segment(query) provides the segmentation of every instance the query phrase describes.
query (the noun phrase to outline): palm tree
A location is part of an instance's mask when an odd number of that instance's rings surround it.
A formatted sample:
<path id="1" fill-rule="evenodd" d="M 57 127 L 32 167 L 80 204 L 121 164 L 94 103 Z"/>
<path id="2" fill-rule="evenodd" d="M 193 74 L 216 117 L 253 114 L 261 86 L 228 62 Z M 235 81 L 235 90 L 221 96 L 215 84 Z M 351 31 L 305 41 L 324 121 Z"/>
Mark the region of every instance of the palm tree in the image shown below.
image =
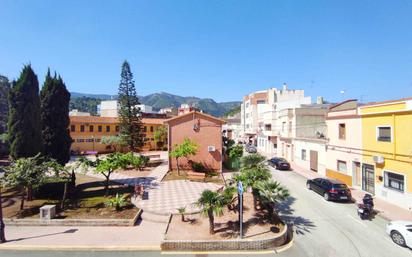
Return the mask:
<path id="1" fill-rule="evenodd" d="M 202 214 L 207 215 L 209 219 L 209 226 L 210 224 L 209 230 L 210 234 L 214 234 L 215 233 L 214 228 L 214 215 L 220 216 L 223 212 L 223 208 L 225 201 L 223 195 L 213 191 L 209 190 L 206 190 L 202 192 L 201 196 L 196 203 L 196 206 L 200 207 L 201 209 Z"/>
<path id="2" fill-rule="evenodd" d="M 278 182 L 274 181 L 263 181 L 256 184 L 256 189 L 257 189 L 259 193 L 259 197 L 263 207 L 267 209 L 269 218 L 272 219 L 275 208 L 275 205 L 283 201 L 284 201 L 290 196 L 289 191 Z"/>
<path id="3" fill-rule="evenodd" d="M 241 159 L 241 163 L 242 169 L 248 169 L 256 167 L 260 165 L 262 165 L 262 163 L 265 159 L 265 157 L 261 155 L 256 153 L 257 154 L 252 154 L 244 156 Z"/>
<path id="4" fill-rule="evenodd" d="M 184 216 L 186 212 L 186 208 L 185 207 L 181 207 L 177 209 L 179 213 L 180 215 L 181 213 L 181 221 L 184 222 L 185 220 L 185 216 Z"/>

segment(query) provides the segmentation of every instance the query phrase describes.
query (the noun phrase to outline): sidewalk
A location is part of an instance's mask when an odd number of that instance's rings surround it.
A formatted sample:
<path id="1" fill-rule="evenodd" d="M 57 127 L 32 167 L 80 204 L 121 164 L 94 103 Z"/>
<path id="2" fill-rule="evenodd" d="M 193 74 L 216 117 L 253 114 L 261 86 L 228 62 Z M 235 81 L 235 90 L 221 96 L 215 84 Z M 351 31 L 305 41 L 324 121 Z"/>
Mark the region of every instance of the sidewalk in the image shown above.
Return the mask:
<path id="1" fill-rule="evenodd" d="M 143 220 L 142 223 L 133 227 L 70 227 L 40 226 L 32 227 L 6 226 L 6 239 L 9 241 L 0 245 L 0 250 L 4 249 L 21 250 L 29 249 L 34 250 L 80 250 L 84 249 L 93 250 L 160 250 L 160 242 L 162 239 L 166 224 L 148 222 Z"/>
<path id="2" fill-rule="evenodd" d="M 374 198 L 374 204 L 375 204 L 374 208 L 378 211 L 378 215 L 390 221 L 395 220 L 405 220 L 412 221 L 412 212 L 387 202 L 378 198 Z M 293 163 L 290 165 L 294 172 L 300 175 L 309 179 L 313 179 L 321 176 L 315 172 L 306 169 L 296 165 Z M 353 197 L 357 203 L 362 202 L 362 199 L 365 194 L 366 193 L 362 191 L 351 187 L 352 198 Z"/>

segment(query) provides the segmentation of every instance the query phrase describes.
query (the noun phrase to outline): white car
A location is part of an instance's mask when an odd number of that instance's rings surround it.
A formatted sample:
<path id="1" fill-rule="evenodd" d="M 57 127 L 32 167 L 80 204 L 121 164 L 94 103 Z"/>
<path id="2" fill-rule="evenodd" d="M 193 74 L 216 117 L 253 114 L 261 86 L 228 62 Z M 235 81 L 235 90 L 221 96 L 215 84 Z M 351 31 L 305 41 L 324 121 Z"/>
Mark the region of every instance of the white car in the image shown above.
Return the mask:
<path id="1" fill-rule="evenodd" d="M 408 247 L 412 248 L 412 221 L 392 221 L 387 224 L 386 231 L 386 233 L 390 236 L 394 243 L 404 247 Z"/>

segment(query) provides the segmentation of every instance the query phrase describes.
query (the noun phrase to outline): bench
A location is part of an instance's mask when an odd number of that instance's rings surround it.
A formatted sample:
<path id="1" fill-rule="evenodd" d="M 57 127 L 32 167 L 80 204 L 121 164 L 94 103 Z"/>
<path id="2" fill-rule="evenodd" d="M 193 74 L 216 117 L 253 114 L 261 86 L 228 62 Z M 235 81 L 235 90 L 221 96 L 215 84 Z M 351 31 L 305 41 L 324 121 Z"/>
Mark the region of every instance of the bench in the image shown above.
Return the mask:
<path id="1" fill-rule="evenodd" d="M 200 180 L 204 181 L 206 176 L 206 174 L 205 173 L 189 171 L 187 173 L 187 179 L 192 180 Z"/>

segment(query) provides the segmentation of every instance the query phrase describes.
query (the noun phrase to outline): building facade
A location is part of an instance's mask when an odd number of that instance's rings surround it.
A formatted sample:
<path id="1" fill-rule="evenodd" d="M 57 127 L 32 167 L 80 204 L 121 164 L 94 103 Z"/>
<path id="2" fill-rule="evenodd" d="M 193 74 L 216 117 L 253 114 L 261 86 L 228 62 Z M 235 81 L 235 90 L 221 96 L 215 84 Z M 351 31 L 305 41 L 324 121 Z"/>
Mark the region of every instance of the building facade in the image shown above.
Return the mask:
<path id="1" fill-rule="evenodd" d="M 169 140 L 168 138 L 169 149 L 173 151 L 173 147 L 180 144 L 187 138 L 197 143 L 199 147 L 196 155 L 189 157 L 190 161 L 200 163 L 208 170 L 220 172 L 222 171 L 222 150 L 223 146 L 222 137 L 222 127 L 224 121 L 215 117 L 195 111 L 192 112 L 180 115 L 165 121 L 168 126 L 168 132 Z M 179 161 L 179 166 L 184 169 L 189 170 L 192 168 L 188 160 L 182 157 Z M 176 171 L 177 167 L 175 158 L 169 157 L 169 168 Z"/>
<path id="2" fill-rule="evenodd" d="M 71 147 L 71 152 L 79 154 L 90 152 L 106 153 L 114 151 L 113 146 L 102 144 L 101 141 L 102 137 L 115 136 L 119 135 L 119 123 L 116 117 L 85 116 L 84 116 L 70 116 L 70 134 L 73 140 Z M 154 131 L 159 127 L 164 126 L 163 123 L 166 118 L 142 118 L 142 131 L 144 139 L 144 144 L 140 149 L 144 151 L 155 150 L 159 148 L 159 145 L 156 145 L 154 138 Z"/>

